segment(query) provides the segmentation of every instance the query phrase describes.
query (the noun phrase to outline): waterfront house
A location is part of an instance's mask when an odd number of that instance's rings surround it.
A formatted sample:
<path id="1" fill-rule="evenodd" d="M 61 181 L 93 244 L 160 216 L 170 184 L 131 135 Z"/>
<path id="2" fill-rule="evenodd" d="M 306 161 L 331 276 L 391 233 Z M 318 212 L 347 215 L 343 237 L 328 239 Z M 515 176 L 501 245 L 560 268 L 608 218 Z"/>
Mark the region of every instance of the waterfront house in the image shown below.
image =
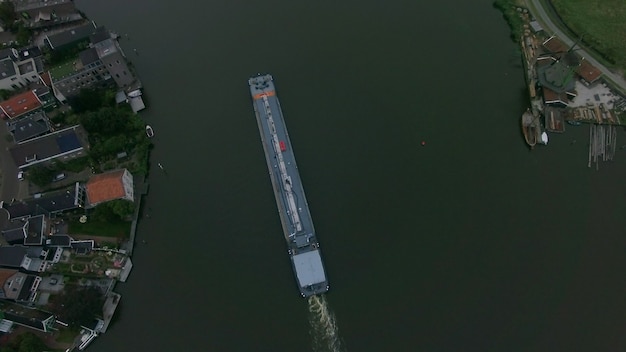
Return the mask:
<path id="1" fill-rule="evenodd" d="M 9 149 L 11 155 L 16 165 L 19 169 L 25 169 L 34 165 L 49 163 L 54 160 L 58 159 L 65 162 L 75 158 L 82 157 L 87 155 L 86 149 L 88 148 L 87 137 L 86 131 L 79 125 L 75 125 L 49 134 L 38 137 L 14 146 Z"/>
<path id="2" fill-rule="evenodd" d="M 8 48 L 0 50 L 0 89 L 11 90 L 16 90 L 25 87 L 30 83 L 37 82 L 41 79 L 40 74 L 43 70 L 42 54 L 38 48 L 34 47 L 20 49 Z"/>
<path id="3" fill-rule="evenodd" d="M 132 174 L 126 169 L 121 169 L 92 176 L 86 184 L 86 208 L 94 207 L 99 204 L 114 200 L 121 199 L 127 200 L 132 202 L 134 201 L 133 178 Z"/>
<path id="4" fill-rule="evenodd" d="M 0 109 L 2 112 L 2 117 L 13 119 L 35 112 L 43 106 L 42 102 L 34 91 L 30 90 L 11 97 L 7 100 L 0 102 Z"/>
<path id="5" fill-rule="evenodd" d="M 89 38 L 96 30 L 96 24 L 92 21 L 87 21 L 87 22 L 60 32 L 45 36 L 44 41 L 51 50 L 58 50 L 76 45 L 82 42 L 88 42 Z"/>
<path id="6" fill-rule="evenodd" d="M 24 306 L 4 300 L 0 300 L 0 311 L 1 315 L 0 319 L 0 331 L 7 332 L 11 330 L 12 324 L 16 324 L 44 332 L 51 332 L 56 321 L 54 315 L 48 312 Z"/>
<path id="7" fill-rule="evenodd" d="M 90 47 L 79 53 L 78 58 L 50 70 L 50 79 L 54 95 L 60 102 L 64 102 L 68 99 L 79 94 L 81 89 L 90 88 L 98 88 L 116 86 L 123 89 L 134 89 L 137 85 L 137 81 L 127 64 L 125 56 L 119 44 L 109 31 L 101 27 L 90 36 Z"/>

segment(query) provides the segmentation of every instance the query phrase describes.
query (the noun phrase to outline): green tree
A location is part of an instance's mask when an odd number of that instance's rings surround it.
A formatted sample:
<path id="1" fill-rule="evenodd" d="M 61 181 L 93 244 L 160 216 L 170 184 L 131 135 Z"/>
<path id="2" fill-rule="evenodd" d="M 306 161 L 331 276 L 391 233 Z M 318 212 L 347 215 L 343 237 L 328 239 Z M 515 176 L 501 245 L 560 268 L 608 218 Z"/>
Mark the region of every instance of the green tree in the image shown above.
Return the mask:
<path id="1" fill-rule="evenodd" d="M 113 107 L 115 102 L 114 98 L 116 93 L 112 90 L 107 90 L 92 88 L 87 88 L 85 89 L 81 89 L 78 95 L 70 100 L 69 102 L 73 109 L 76 113 L 91 112 L 97 111 L 104 107 Z"/>
<path id="2" fill-rule="evenodd" d="M 30 29 L 27 28 L 20 22 L 17 27 L 16 39 L 19 46 L 25 46 L 30 43 L 32 37 L 32 33 Z"/>
<path id="3" fill-rule="evenodd" d="M 11 26 L 15 21 L 17 17 L 17 16 L 15 12 L 13 2 L 9 1 L 4 1 L 0 3 L 0 19 L 5 25 L 6 26 Z"/>
<path id="4" fill-rule="evenodd" d="M 39 352 L 43 351 L 47 349 L 47 347 L 43 341 L 36 335 L 30 332 L 26 332 L 19 335 L 7 346 L 0 349 L 0 352 Z"/>
<path id="5" fill-rule="evenodd" d="M 67 284 L 65 288 L 64 292 L 56 297 L 50 304 L 50 308 L 52 312 L 59 316 L 61 320 L 68 323 L 72 329 L 78 327 L 82 324 L 86 324 L 92 321 L 96 317 L 102 316 L 102 311 L 104 300 L 102 293 L 98 288 L 91 286 L 86 287 Z"/>
<path id="6" fill-rule="evenodd" d="M 124 199 L 119 199 L 106 203 L 112 212 L 120 217 L 120 219 L 124 220 L 133 214 L 135 207 L 134 203 Z"/>
<path id="7" fill-rule="evenodd" d="M 27 177 L 29 181 L 38 186 L 42 187 L 46 186 L 51 183 L 52 179 L 54 176 L 55 171 L 54 169 L 39 165 L 36 165 L 28 169 Z"/>

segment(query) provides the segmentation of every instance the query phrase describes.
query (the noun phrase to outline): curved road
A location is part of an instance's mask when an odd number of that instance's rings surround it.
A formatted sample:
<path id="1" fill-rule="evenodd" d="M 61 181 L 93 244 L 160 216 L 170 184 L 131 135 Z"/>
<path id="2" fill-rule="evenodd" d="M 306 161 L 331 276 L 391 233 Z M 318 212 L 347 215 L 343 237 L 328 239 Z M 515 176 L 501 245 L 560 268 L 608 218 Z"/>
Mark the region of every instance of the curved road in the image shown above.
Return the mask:
<path id="1" fill-rule="evenodd" d="M 545 10 L 540 0 L 526 0 L 527 6 L 529 10 L 537 21 L 538 21 L 547 33 L 553 33 L 568 46 L 574 45 L 575 41 L 563 32 L 552 20 Z M 610 81 L 613 85 L 617 86 L 622 93 L 626 94 L 626 81 L 622 76 L 611 71 L 597 60 L 588 51 L 581 47 L 577 52 L 603 73 L 604 77 Z"/>

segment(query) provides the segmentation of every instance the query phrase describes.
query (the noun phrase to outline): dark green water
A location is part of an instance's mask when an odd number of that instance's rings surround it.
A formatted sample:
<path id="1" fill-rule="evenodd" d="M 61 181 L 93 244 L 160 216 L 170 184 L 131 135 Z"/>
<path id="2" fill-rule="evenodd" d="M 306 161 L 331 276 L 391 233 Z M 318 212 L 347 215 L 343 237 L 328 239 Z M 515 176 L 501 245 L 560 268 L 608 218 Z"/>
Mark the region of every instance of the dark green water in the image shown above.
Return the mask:
<path id="1" fill-rule="evenodd" d="M 247 85 L 247 77 L 261 71 L 273 73 L 332 285 L 327 298 L 347 351 L 613 351 L 626 349 L 626 316 L 624 266 L 626 215 L 625 151 L 619 150 L 614 163 L 601 165 L 599 172 L 587 168 L 586 127 L 568 128 L 566 135 L 551 135 L 550 146 L 529 152 L 522 140 L 519 117 L 527 106 L 517 46 L 509 40 L 508 27 L 489 1 L 385 1 L 225 1 L 110 1 L 80 0 L 76 4 L 92 19 L 123 35 L 122 44 L 145 84 L 149 109 L 141 114 L 156 130 L 153 164 L 162 163 L 168 174 L 153 167 L 146 209 L 152 216 L 139 224 L 139 242 L 129 283 L 117 286 L 124 299 L 116 323 L 89 348 L 96 351 L 311 351 L 306 302 L 299 297 L 286 252 Z"/>

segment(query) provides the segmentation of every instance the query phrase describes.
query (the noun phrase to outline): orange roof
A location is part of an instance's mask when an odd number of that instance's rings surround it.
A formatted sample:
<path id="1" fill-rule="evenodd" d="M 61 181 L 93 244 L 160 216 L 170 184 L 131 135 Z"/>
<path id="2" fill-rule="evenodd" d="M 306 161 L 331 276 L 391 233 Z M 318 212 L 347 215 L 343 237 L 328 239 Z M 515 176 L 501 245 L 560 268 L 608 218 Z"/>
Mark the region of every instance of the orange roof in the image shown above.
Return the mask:
<path id="1" fill-rule="evenodd" d="M 90 178 L 86 185 L 86 189 L 88 200 L 90 204 L 96 204 L 108 201 L 122 198 L 125 196 L 125 192 L 122 179 L 125 170 L 119 170 L 111 172 L 95 175 Z"/>
<path id="2" fill-rule="evenodd" d="M 12 97 L 9 99 L 0 103 L 0 107 L 5 115 L 12 119 L 16 117 L 34 110 L 39 108 L 43 105 L 39 99 L 33 91 L 28 91 Z"/>
<path id="3" fill-rule="evenodd" d="M 577 73 L 587 82 L 592 83 L 602 75 L 602 72 L 594 66 L 587 60 L 583 58 L 580 65 L 577 69 Z"/>
<path id="4" fill-rule="evenodd" d="M 16 273 L 19 271 L 17 270 L 9 269 L 5 269 L 3 268 L 1 269 L 0 270 L 0 287 L 11 277 Z"/>
<path id="5" fill-rule="evenodd" d="M 558 54 L 558 56 L 563 53 L 567 52 L 570 48 L 564 44 L 561 40 L 556 37 L 551 37 L 543 43 L 543 46 L 552 53 L 554 54 Z"/>

